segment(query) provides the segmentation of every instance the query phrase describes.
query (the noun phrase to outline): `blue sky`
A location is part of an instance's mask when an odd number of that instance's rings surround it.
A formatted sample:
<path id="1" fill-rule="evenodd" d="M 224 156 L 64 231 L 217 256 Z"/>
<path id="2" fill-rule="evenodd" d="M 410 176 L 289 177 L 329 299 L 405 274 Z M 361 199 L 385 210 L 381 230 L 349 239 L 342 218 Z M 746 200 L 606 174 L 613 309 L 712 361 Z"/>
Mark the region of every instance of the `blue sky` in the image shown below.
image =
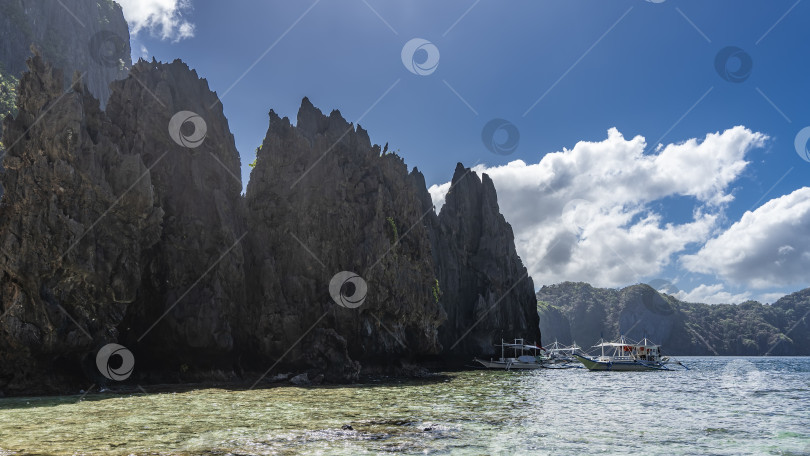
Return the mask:
<path id="1" fill-rule="evenodd" d="M 603 286 L 620 286 L 660 278 L 674 283 L 686 300 L 733 303 L 749 298 L 772 302 L 776 296 L 809 286 L 802 273 L 810 263 L 810 241 L 806 240 L 810 195 L 803 191 L 810 164 L 799 156 L 793 143 L 797 133 L 810 124 L 807 45 L 810 41 L 810 2 L 745 0 L 652 2 L 643 0 L 585 1 L 402 1 L 363 0 L 295 2 L 234 0 L 229 2 L 154 0 L 146 2 L 123 2 L 133 35 L 133 54 L 188 62 L 221 97 L 242 158 L 245 185 L 256 150 L 265 135 L 269 109 L 293 119 L 304 95 L 325 113 L 338 108 L 344 117 L 367 128 L 373 142 L 386 144 L 423 172 L 438 206 L 458 161 L 492 174 L 504 213 L 515 229 L 519 251 L 538 286 L 568 279 L 588 281 Z M 439 52 L 438 66 L 428 75 L 413 74 L 403 63 L 402 47 L 415 37 L 431 42 Z M 505 119 L 520 133 L 517 148 L 509 156 L 491 153 L 482 140 L 482 128 L 493 119 Z M 732 45 L 740 49 L 722 66 L 732 77 L 742 70 L 738 83 L 722 78 L 715 65 L 719 51 Z M 565 216 L 574 208 L 578 222 L 564 234 Z M 750 73 L 739 67 L 747 55 L 752 63 Z M 414 54 L 417 65 L 427 56 L 424 50 Z M 563 170 L 577 175 L 561 181 Z M 507 139 L 503 129 L 494 142 Z"/>

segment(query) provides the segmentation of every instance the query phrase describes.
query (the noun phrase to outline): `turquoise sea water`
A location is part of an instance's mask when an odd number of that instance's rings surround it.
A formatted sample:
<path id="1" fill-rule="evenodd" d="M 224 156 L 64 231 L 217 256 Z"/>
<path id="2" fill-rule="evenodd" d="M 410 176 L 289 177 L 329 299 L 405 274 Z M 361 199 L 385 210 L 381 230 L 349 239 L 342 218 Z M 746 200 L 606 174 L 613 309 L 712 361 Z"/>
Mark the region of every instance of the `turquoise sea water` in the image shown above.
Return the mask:
<path id="1" fill-rule="evenodd" d="M 395 381 L 358 385 L 303 388 L 288 386 L 249 391 L 206 389 L 187 392 L 127 395 L 91 394 L 79 401 L 79 396 L 0 399 L 0 454 L 86 454 L 113 455 L 148 454 L 261 455 L 322 454 L 326 455 L 397 454 L 509 455 L 514 454 L 660 454 L 731 455 L 741 454 L 810 455 L 810 358 L 694 358 L 682 358 L 692 370 L 667 372 L 589 372 L 583 369 L 545 370 L 526 372 L 478 371 L 450 373 L 439 381 Z M 355 430 L 341 430 L 348 423 Z"/>

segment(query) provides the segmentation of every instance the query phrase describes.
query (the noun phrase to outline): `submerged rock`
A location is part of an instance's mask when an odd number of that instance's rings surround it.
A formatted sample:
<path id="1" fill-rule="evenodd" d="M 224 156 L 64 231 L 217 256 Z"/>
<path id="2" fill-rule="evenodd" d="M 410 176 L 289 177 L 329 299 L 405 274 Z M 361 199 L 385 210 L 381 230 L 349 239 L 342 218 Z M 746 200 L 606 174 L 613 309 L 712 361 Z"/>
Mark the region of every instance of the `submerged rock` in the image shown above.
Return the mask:
<path id="1" fill-rule="evenodd" d="M 290 379 L 290 383 L 291 383 L 298 386 L 308 386 L 312 384 L 312 383 L 309 378 L 307 373 L 303 373 L 295 376 Z"/>

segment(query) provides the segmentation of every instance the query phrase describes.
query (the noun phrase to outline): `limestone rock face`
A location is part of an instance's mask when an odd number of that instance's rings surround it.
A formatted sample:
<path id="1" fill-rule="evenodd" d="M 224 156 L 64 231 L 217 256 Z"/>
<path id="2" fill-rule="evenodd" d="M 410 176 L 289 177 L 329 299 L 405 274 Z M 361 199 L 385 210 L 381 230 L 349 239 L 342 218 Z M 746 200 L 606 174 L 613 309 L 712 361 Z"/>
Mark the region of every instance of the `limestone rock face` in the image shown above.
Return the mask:
<path id="1" fill-rule="evenodd" d="M 540 330 L 543 337 L 542 344 L 549 345 L 556 341 L 561 343 L 565 342 L 569 344 L 572 343 L 567 341 L 577 342 L 571 335 L 570 323 L 564 313 L 555 307 L 543 302 L 538 302 L 538 310 L 540 326 Z"/>
<path id="2" fill-rule="evenodd" d="M 109 82 L 126 77 L 131 61 L 129 30 L 120 6 L 111 0 L 63 0 L 56 2 L 37 0 L 0 0 L 0 64 L 12 75 L 19 76 L 26 70 L 25 61 L 30 57 L 32 44 L 39 49 L 44 59 L 55 67 L 63 69 L 65 77 L 70 78 L 74 71 L 85 74 L 83 79 L 93 95 L 100 99 L 102 108 L 110 96 Z"/>
<path id="3" fill-rule="evenodd" d="M 98 102 L 77 79 L 71 91 L 64 95 L 63 75 L 38 56 L 29 61 L 30 71 L 21 80 L 18 117 L 6 120 L 4 142 L 10 147 L 3 159 L 4 171 L 0 176 L 5 191 L 0 206 L 0 300 L 3 316 L 0 320 L 0 389 L 28 388 L 48 382 L 59 383 L 60 375 L 80 369 L 85 354 L 119 337 L 118 324 L 123 320 L 128 305 L 137 299 L 145 252 L 155 245 L 161 234 L 162 209 L 157 206 L 149 171 L 140 156 L 122 153 L 115 141 L 123 134 L 99 108 Z M 59 370 L 53 364 L 69 366 Z"/>
<path id="4" fill-rule="evenodd" d="M 619 290 L 595 288 L 588 284 L 567 282 L 550 286 L 544 286 L 537 294 L 537 298 L 542 301 L 540 307 L 545 309 L 540 315 L 553 316 L 556 323 L 549 325 L 549 330 L 544 335 L 546 344 L 557 338 L 561 344 L 570 344 L 574 340 L 583 347 L 594 345 L 600 338 L 613 339 L 622 334 L 636 341 L 648 337 L 656 343 L 660 343 L 668 353 L 684 353 L 684 346 L 689 346 L 691 337 L 688 329 L 684 324 L 684 315 L 677 307 L 677 300 L 662 294 L 646 284 L 633 285 Z"/>
<path id="5" fill-rule="evenodd" d="M 325 116 L 304 98 L 294 127 L 271 111 L 269 128 L 248 186 L 246 198 L 249 231 L 250 259 L 248 266 L 248 302 L 243 320 L 251 339 L 245 342 L 268 358 L 277 358 L 290 348 L 289 359 L 300 359 L 308 346 L 294 343 L 314 325 L 334 330 L 333 338 L 345 340 L 348 352 L 353 360 L 381 362 L 405 357 L 440 353 L 437 328 L 446 318 L 433 292 L 436 280 L 427 229 L 422 221 L 426 213 L 411 183 L 416 170 L 409 174 L 402 159 L 371 145 L 367 131 L 347 123 L 337 110 Z M 353 271 L 367 283 L 367 294 L 362 305 L 356 308 L 340 307 L 330 298 L 329 285 L 332 277 L 342 271 Z"/>
<path id="6" fill-rule="evenodd" d="M 129 30 L 120 6 L 112 0 L 62 0 L 55 2 L 36 0 L 0 0 L 0 76 L 4 79 L 19 78 L 26 69 L 26 61 L 32 54 L 32 47 L 38 49 L 45 61 L 63 70 L 64 84 L 69 86 L 74 70 L 83 75 L 83 82 L 94 96 L 99 99 L 103 108 L 110 94 L 109 83 L 114 80 L 124 78 L 131 64 Z M 3 105 L 0 109 L 0 136 L 2 136 L 2 120 L 15 111 Z M 0 143 L 0 156 L 5 151 Z M 0 196 L 4 191 L 0 185 Z"/>
<path id="7" fill-rule="evenodd" d="M 540 342 L 539 324 L 532 280 L 515 249 L 513 231 L 499 211 L 495 186 L 486 173 L 479 179 L 476 173 L 458 163 L 452 180 L 452 184 L 437 220 L 434 249 L 442 295 L 441 302 L 448 316 L 447 322 L 440 328 L 440 339 L 448 356 L 465 357 L 495 354 L 495 345 L 504 339 L 524 338 L 529 343 Z"/>
<path id="8" fill-rule="evenodd" d="M 337 110 L 326 116 L 304 98 L 295 126 L 274 112 L 245 196 L 241 196 L 240 158 L 216 94 L 184 63 L 137 62 L 125 80 L 115 81 L 105 112 L 77 75 L 72 88 L 65 93 L 62 75 L 37 55 L 22 79 L 18 117 L 6 119 L 4 141 L 9 147 L 0 181 L 5 190 L 0 206 L 0 392 L 62 392 L 105 382 L 95 365 L 95 354 L 107 343 L 116 342 L 131 350 L 137 364 L 136 382 L 242 378 L 252 381 L 271 366 L 300 373 L 313 383 L 357 381 L 361 373 L 425 373 L 418 363 L 426 357 L 450 356 L 460 360 L 491 353 L 500 336 L 539 339 L 531 281 L 515 252 L 511 229 L 499 213 L 493 182 L 459 167 L 441 216 L 435 213 L 421 172 L 408 169 L 400 157 L 372 144 L 366 131 L 345 121 Z"/>
<path id="9" fill-rule="evenodd" d="M 123 154 L 141 156 L 149 169 L 157 205 L 165 213 L 161 238 L 147 253 L 138 297 L 128 308 L 123 340 L 151 354 L 143 360 L 157 367 L 167 365 L 177 367 L 184 364 L 202 367 L 227 360 L 234 347 L 233 314 L 245 305 L 243 204 L 241 199 L 240 158 L 216 94 L 210 91 L 207 82 L 179 60 L 169 64 L 140 61 L 132 69 L 128 79 L 112 83 L 113 92 L 107 107 L 108 116 L 122 131 L 119 143 Z M 179 130 L 170 131 L 171 120 L 180 111 L 183 120 L 195 114 L 202 122 L 197 125 L 190 121 L 178 124 Z M 198 143 L 195 136 L 204 132 L 204 138 Z"/>

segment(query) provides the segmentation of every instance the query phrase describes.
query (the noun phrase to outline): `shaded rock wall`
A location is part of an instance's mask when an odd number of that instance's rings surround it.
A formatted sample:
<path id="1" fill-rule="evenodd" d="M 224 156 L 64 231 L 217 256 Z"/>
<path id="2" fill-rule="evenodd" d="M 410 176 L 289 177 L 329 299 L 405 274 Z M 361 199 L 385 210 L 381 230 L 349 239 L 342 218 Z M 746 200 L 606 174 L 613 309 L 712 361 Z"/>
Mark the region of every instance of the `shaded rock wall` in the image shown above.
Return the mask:
<path id="1" fill-rule="evenodd" d="M 112 83 L 113 92 L 107 108 L 108 117 L 123 131 L 118 141 L 123 154 L 140 156 L 148 167 L 156 198 L 156 204 L 165 213 L 161 238 L 145 255 L 141 286 L 138 297 L 128 309 L 123 341 L 151 354 L 145 361 L 166 368 L 179 369 L 182 364 L 202 366 L 226 363 L 234 347 L 233 317 L 235 310 L 245 306 L 244 245 L 240 241 L 245 233 L 241 196 L 240 159 L 217 96 L 209 90 L 208 83 L 179 60 L 169 64 L 140 61 L 133 67 L 129 78 Z M 173 116 L 183 110 L 200 116 L 206 135 L 197 147 L 186 147 L 173 140 L 168 127 Z M 196 131 L 191 123 L 185 123 L 179 134 L 192 139 Z M 149 328 L 166 312 L 154 328 Z"/>
<path id="2" fill-rule="evenodd" d="M 36 47 L 46 61 L 63 70 L 64 84 L 68 87 L 71 83 L 74 70 L 80 73 L 91 94 L 100 99 L 103 109 L 110 93 L 109 85 L 111 81 L 124 78 L 131 64 L 131 56 L 129 30 L 120 6 L 112 0 L 63 0 L 59 2 L 38 0 L 0 0 L 0 78 L 9 81 L 13 78 L 19 78 L 26 69 L 26 60 L 32 55 L 31 46 Z M 0 105 L 0 122 L 14 111 L 13 102 Z M 0 156 L 5 151 L 0 143 Z M 0 196 L 4 191 L 0 185 Z M 0 124 L 0 137 L 3 128 Z"/>
<path id="3" fill-rule="evenodd" d="M 129 30 L 120 6 L 111 0 L 60 0 L 64 7 L 59 2 L 38 0 L 0 0 L 0 62 L 7 72 L 19 77 L 26 69 L 25 61 L 31 55 L 30 48 L 33 44 L 39 49 L 45 60 L 64 71 L 64 75 L 70 78 L 74 71 L 85 73 L 84 80 L 92 94 L 101 100 L 102 108 L 110 95 L 109 82 L 126 77 L 131 58 Z"/>
<path id="4" fill-rule="evenodd" d="M 123 154 L 115 143 L 123 133 L 99 108 L 98 103 L 78 81 L 70 93 L 64 96 L 63 75 L 37 56 L 29 62 L 32 73 L 26 73 L 21 80 L 19 114 L 15 119 L 6 118 L 4 141 L 11 146 L 3 160 L 5 171 L 0 176 L 5 191 L 0 206 L 0 299 L 4 313 L 0 323 L 0 388 L 12 390 L 42 387 L 49 382 L 58 384 L 61 375 L 79 369 L 86 354 L 120 337 L 118 328 L 130 304 L 136 300 L 141 282 L 142 254 L 159 241 L 163 212 L 155 203 L 152 181 L 140 156 Z M 45 114 L 48 121 L 37 121 Z M 66 366 L 63 371 L 53 364 Z"/>
<path id="5" fill-rule="evenodd" d="M 348 352 L 353 359 L 381 362 L 399 357 L 438 353 L 440 349 L 436 329 L 445 316 L 432 291 L 436 281 L 427 230 L 421 220 L 426 215 L 420 199 L 410 184 L 411 175 L 401 158 L 372 145 L 365 131 L 346 122 L 336 110 L 326 117 L 304 98 L 295 127 L 271 111 L 269 128 L 248 186 L 246 197 L 251 257 L 248 267 L 248 299 L 251 304 L 246 308 L 245 325 L 251 327 L 249 344 L 263 354 L 276 359 L 320 319 L 347 343 Z M 331 277 L 341 271 L 354 271 L 368 283 L 368 296 L 359 308 L 344 308 L 335 304 L 328 293 Z M 294 348 L 288 356 L 294 360 L 307 350 L 307 341 Z"/>
<path id="6" fill-rule="evenodd" d="M 448 315 L 447 321 L 440 329 L 440 339 L 447 355 L 465 358 L 500 353 L 494 346 L 503 339 L 525 338 L 528 343 L 540 342 L 539 324 L 532 280 L 516 252 L 512 228 L 500 213 L 495 188 L 491 179 L 484 173 L 480 179 L 477 174 L 459 163 L 455 171 L 445 204 L 435 222 L 434 251 L 442 294 L 441 302 Z"/>
<path id="7" fill-rule="evenodd" d="M 557 341 L 561 343 L 565 341 L 575 341 L 571 334 L 570 324 L 568 319 L 562 311 L 555 307 L 542 302 L 538 302 L 539 325 L 541 333 L 543 336 L 542 344 L 549 345 Z"/>
<path id="8" fill-rule="evenodd" d="M 460 360 L 492 352 L 499 337 L 539 338 L 534 301 L 523 298 L 532 283 L 514 251 L 511 229 L 499 213 L 493 183 L 460 167 L 442 215 L 436 216 L 421 172 L 409 170 L 400 157 L 372 144 L 366 131 L 345 121 L 337 110 L 326 116 L 304 98 L 295 126 L 271 111 L 269 127 L 245 197 L 241 197 L 240 159 L 219 101 L 206 82 L 183 63 L 137 62 L 126 79 L 115 82 L 105 111 L 79 80 L 64 96 L 63 75 L 36 56 L 21 84 L 19 115 L 6 121 L 5 143 L 13 145 L 4 160 L 7 170 L 0 180 L 7 190 L 0 200 L 0 391 L 53 392 L 105 382 L 94 365 L 94 355 L 106 342 L 119 342 L 133 352 L 137 368 L 132 381 L 143 383 L 212 378 L 256 378 L 270 366 L 307 370 L 313 378 L 336 382 L 357 380 L 362 366 L 376 373 L 414 372 L 412 362 L 431 356 L 450 356 Z M 360 280 L 329 286 L 340 271 L 355 272 Z"/>

